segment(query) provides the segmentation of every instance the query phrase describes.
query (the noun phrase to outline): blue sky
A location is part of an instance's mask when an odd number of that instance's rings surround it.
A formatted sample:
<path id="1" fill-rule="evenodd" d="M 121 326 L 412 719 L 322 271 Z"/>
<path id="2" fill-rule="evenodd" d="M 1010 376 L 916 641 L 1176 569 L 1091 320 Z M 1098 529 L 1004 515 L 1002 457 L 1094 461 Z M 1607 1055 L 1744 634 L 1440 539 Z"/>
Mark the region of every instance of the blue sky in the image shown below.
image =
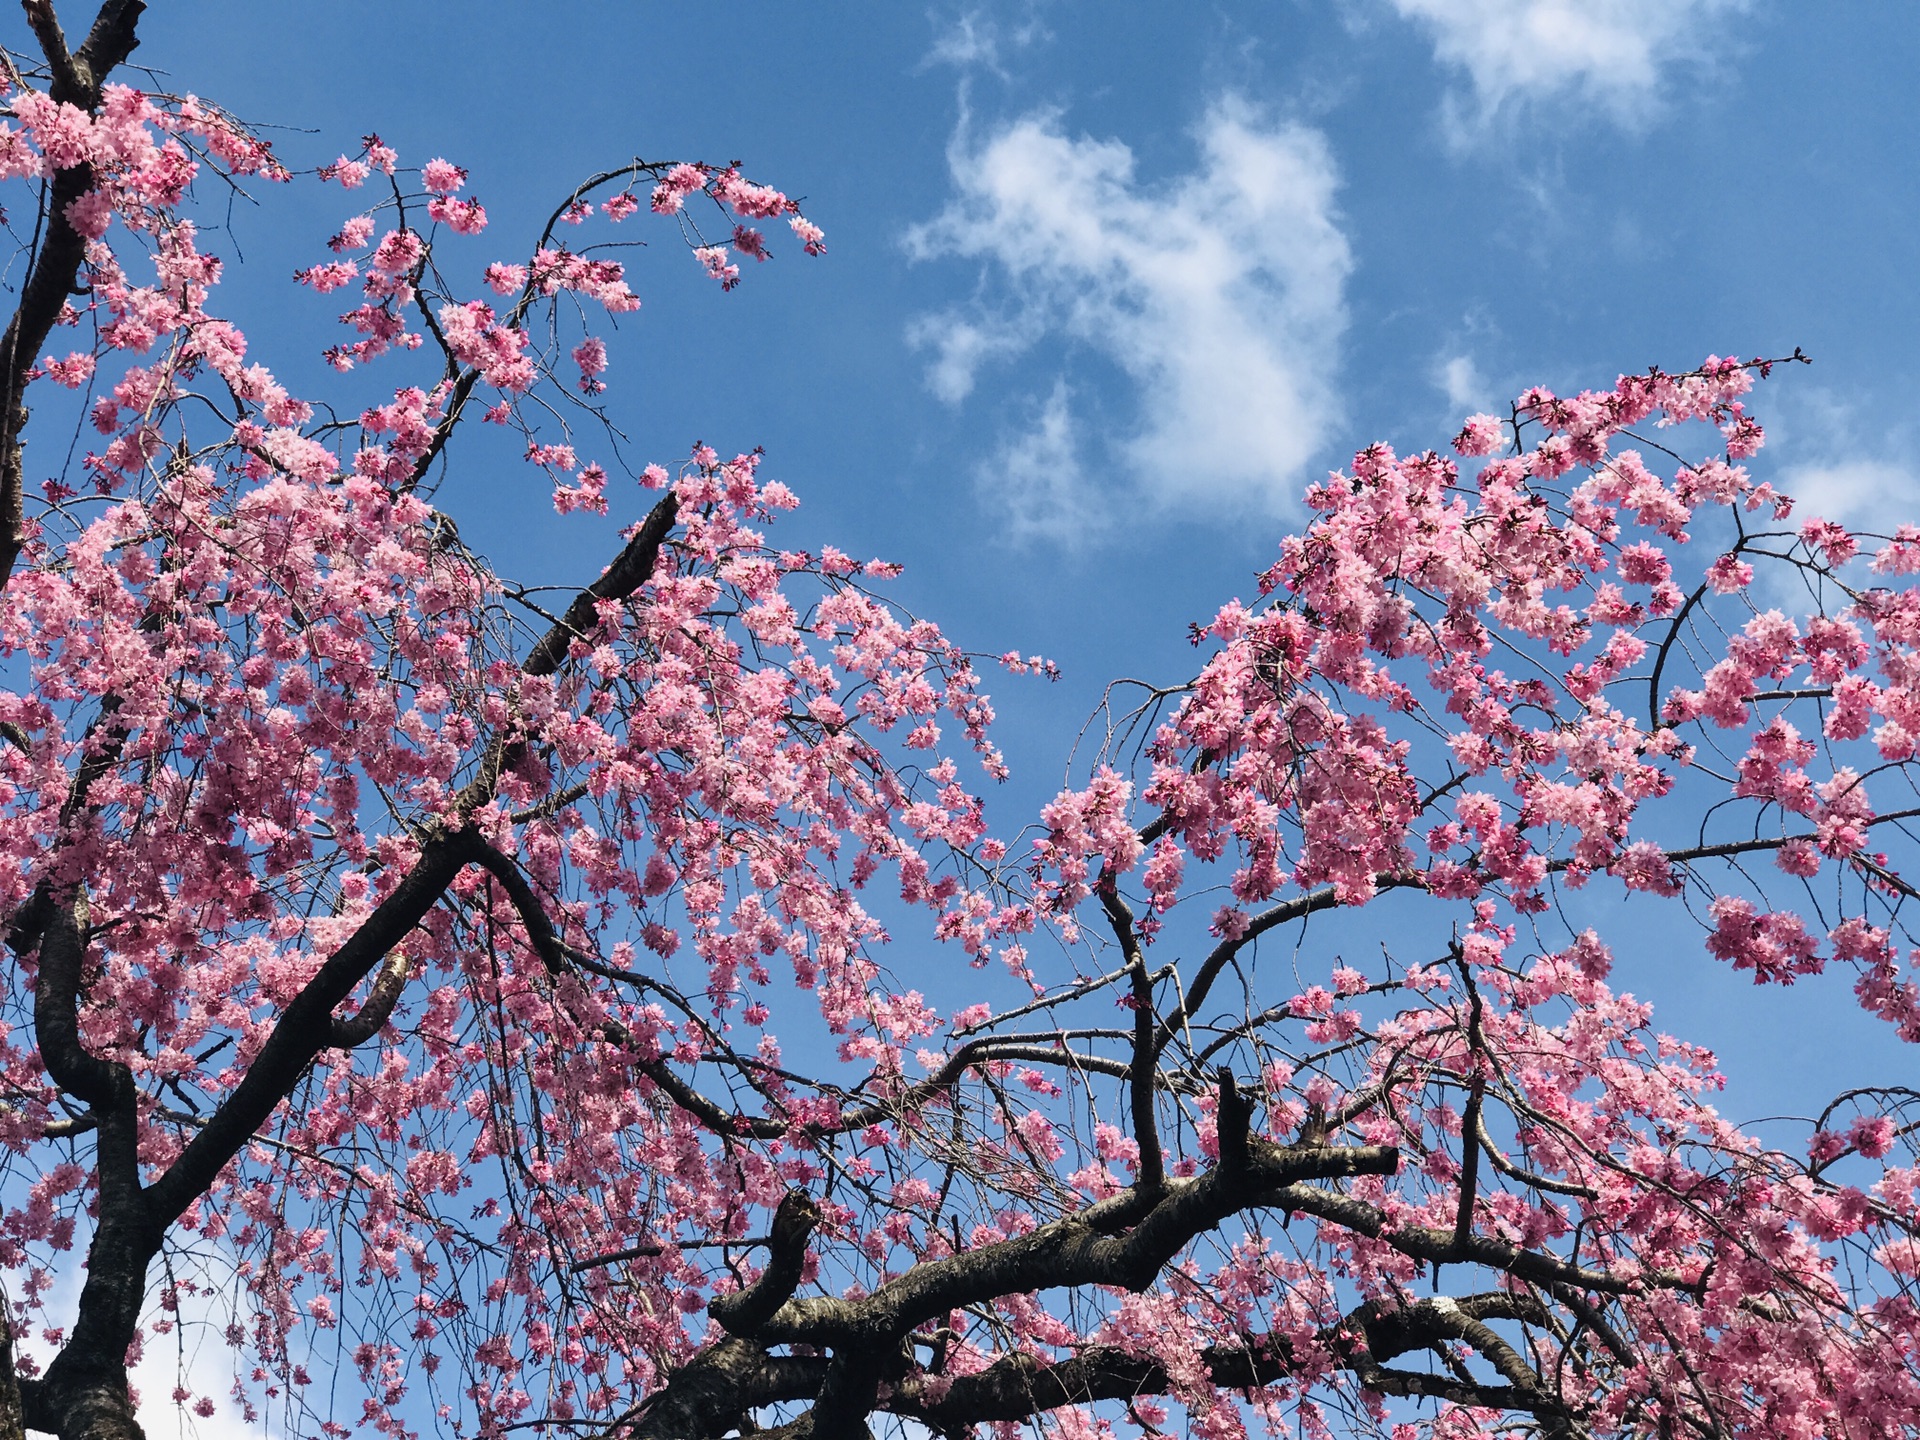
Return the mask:
<path id="1" fill-rule="evenodd" d="M 1111 677 L 1177 680 L 1195 663 L 1185 633 L 1269 563 L 1302 487 L 1374 438 L 1423 449 L 1530 383 L 1575 390 L 1651 364 L 1685 368 L 1711 352 L 1813 355 L 1754 399 L 1771 437 L 1760 476 L 1850 521 L 1920 513 L 1920 472 L 1910 460 L 1920 379 L 1914 271 L 1920 8 L 1842 0 L 1276 0 L 1185 6 L 1061 0 L 956 5 L 738 3 L 727 8 L 600 0 L 333 0 L 319 9 L 243 0 L 197 0 L 150 10 L 137 60 L 264 127 L 296 168 L 325 162 L 376 130 L 412 165 L 441 154 L 467 167 L 494 223 L 471 260 L 516 259 L 575 179 L 628 158 L 728 160 L 800 197 L 828 234 L 828 257 L 807 261 L 791 243 L 724 296 L 658 225 L 632 276 L 646 306 L 613 345 L 610 400 L 639 460 L 673 460 L 698 438 L 726 451 L 766 446 L 767 470 L 803 496 L 782 540 L 904 561 L 896 596 L 978 651 L 1046 652 L 1066 669 L 1059 685 L 1003 679 L 994 687 L 1015 779 L 991 800 L 1000 825 L 1016 829 L 1060 783 L 1074 737 Z M 1593 887 L 1574 902 L 1578 918 L 1615 934 L 1627 986 L 1655 999 L 1661 1024 L 1723 1053 L 1735 1117 L 1801 1111 L 1848 1083 L 1903 1078 L 1913 1057 L 1854 1008 L 1843 981 L 1763 993 L 1715 967 L 1669 911 Z M 318 361 L 339 306 L 288 284 L 360 199 L 306 182 L 231 209 L 224 304 L 295 393 L 328 394 L 337 383 Z M 484 445 L 455 462 L 439 494 L 466 536 L 517 578 L 575 584 L 593 576 L 643 497 L 617 491 L 609 524 L 554 517 L 543 477 Z M 1399 913 L 1384 905 L 1342 936 L 1356 946 L 1393 935 Z"/>
<path id="2" fill-rule="evenodd" d="M 632 268 L 645 308 L 614 345 L 610 398 L 640 460 L 756 446 L 806 503 L 783 536 L 905 562 L 898 597 L 980 651 L 1044 651 L 1067 670 L 1057 687 L 1004 679 L 996 688 L 1016 780 L 993 800 L 1001 824 L 1015 828 L 1061 780 L 1072 738 L 1113 676 L 1177 680 L 1194 662 L 1184 633 L 1270 561 L 1302 486 L 1373 438 L 1422 449 L 1531 382 L 1573 390 L 1652 363 L 1684 368 L 1711 352 L 1812 354 L 1755 398 L 1770 433 L 1766 477 L 1846 519 L 1913 513 L 1920 488 L 1908 459 L 1916 394 L 1913 165 L 1920 13 L 1906 7 L 1695 0 L 1283 0 L 1198 7 L 1026 0 L 976 6 L 541 3 L 334 2 L 323 19 L 275 6 L 206 0 L 149 12 L 138 60 L 280 135 L 290 164 L 321 163 L 376 129 L 412 164 L 442 154 L 467 167 L 494 220 L 472 263 L 513 256 L 576 178 L 627 158 L 729 160 L 799 196 L 828 234 L 829 256 L 811 262 L 790 245 L 724 296 L 659 226 Z M 1619 916 L 1594 917 L 1663 941 L 1631 979 L 1675 1030 L 1727 1056 L 1734 1114 L 1760 1115 L 1906 1061 L 1835 983 L 1820 991 L 1753 992 L 1643 911 Z M 233 211 L 226 304 L 297 393 L 332 384 L 318 362 L 336 307 L 287 286 L 356 199 L 308 182 Z M 576 582 L 598 570 L 606 540 L 589 522 L 553 518 L 540 477 L 484 449 L 455 465 L 441 493 L 467 535 L 519 579 Z"/>

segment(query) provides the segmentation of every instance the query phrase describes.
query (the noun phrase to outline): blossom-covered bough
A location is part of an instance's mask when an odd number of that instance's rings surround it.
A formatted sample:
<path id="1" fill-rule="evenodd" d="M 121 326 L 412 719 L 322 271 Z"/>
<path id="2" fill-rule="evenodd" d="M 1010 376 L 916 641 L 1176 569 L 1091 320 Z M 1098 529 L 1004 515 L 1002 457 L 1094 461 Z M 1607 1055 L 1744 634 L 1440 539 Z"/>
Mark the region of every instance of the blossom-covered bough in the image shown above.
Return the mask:
<path id="1" fill-rule="evenodd" d="M 1608 944 L 1565 916 L 1581 886 L 1697 913 L 1709 953 L 1770 983 L 1847 969 L 1864 1008 L 1920 1039 L 1904 912 L 1920 710 L 1920 528 L 1874 537 L 1799 518 L 1745 467 L 1763 441 L 1744 398 L 1771 362 L 1722 360 L 1471 419 L 1448 456 L 1369 449 L 1321 486 L 1252 603 L 1219 611 L 1192 681 L 1159 689 L 1015 849 L 992 836 L 961 762 L 1002 775 L 974 663 L 939 631 L 876 597 L 890 567 L 774 545 L 765 527 L 794 498 L 748 454 L 626 469 L 604 415 L 607 324 L 639 303 L 592 233 L 647 210 L 681 225 L 700 267 L 730 289 L 776 220 L 816 254 L 823 237 L 787 197 L 724 166 L 632 162 L 568 195 L 530 250 L 501 260 L 462 170 L 441 159 L 411 170 L 375 138 L 317 172 L 361 203 L 302 282 L 353 297 L 329 402 L 293 397 L 214 304 L 220 266 L 190 222 L 194 187 L 292 179 L 273 152 L 213 105 L 120 85 L 142 6 L 111 0 L 75 48 L 43 0 L 26 0 L 36 52 L 8 56 L 0 168 L 21 250 L 0 368 L 0 915 L 0 1270 L 8 1289 L 0 1432 L 139 1436 L 129 1365 L 182 1342 L 230 1355 L 230 1393 L 182 1367 L 172 1404 L 294 1432 L 654 1437 L 1168 1433 L 1777 1437 L 1903 1434 L 1920 1408 L 1915 1360 L 1920 1170 L 1903 1163 L 1914 1091 L 1853 1091 L 1825 1109 L 1804 1154 L 1785 1154 L 1719 1117 L 1713 1056 L 1651 1030 L 1648 1006 L 1610 990 Z M 598 576 L 562 605 L 505 582 L 459 538 L 460 456 L 503 441 L 552 478 L 557 509 L 607 512 L 655 490 Z"/>

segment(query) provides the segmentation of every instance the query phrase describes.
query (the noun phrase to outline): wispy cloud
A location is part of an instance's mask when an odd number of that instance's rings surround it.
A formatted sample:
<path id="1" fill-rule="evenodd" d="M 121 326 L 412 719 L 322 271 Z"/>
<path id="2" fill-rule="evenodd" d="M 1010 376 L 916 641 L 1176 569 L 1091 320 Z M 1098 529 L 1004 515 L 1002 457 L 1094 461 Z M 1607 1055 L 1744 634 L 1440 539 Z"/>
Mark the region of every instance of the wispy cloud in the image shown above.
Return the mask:
<path id="1" fill-rule="evenodd" d="M 1870 533 L 1888 533 L 1920 516 L 1920 473 L 1907 457 L 1912 454 L 1915 426 L 1902 418 L 1889 425 L 1883 415 L 1905 416 L 1914 413 L 1909 397 L 1877 406 L 1829 388 L 1800 381 L 1779 394 L 1756 397 L 1756 411 L 1769 422 L 1766 458 L 1774 463 L 1765 478 L 1795 500 L 1795 522 L 1818 516 Z"/>
<path id="2" fill-rule="evenodd" d="M 1909 523 L 1920 514 L 1920 481 L 1910 467 L 1878 459 L 1852 457 L 1786 467 L 1773 481 L 1778 489 L 1795 499 L 1795 521 L 1816 517 L 1827 518 L 1868 532 L 1891 533 L 1900 523 Z"/>
<path id="3" fill-rule="evenodd" d="M 1467 413 L 1486 410 L 1491 406 L 1491 391 L 1488 383 L 1470 354 L 1455 354 L 1436 361 L 1432 373 L 1433 384 L 1444 394 L 1449 410 L 1463 418 Z"/>
<path id="4" fill-rule="evenodd" d="M 963 70 L 979 68 L 1000 74 L 1003 59 L 1008 53 L 1026 49 L 1046 34 L 1038 13 L 1038 0 L 1029 0 L 1028 13 L 1016 24 L 1007 26 L 994 16 L 979 9 L 965 9 L 937 27 L 934 42 L 922 61 L 922 68 L 943 65 Z"/>
<path id="5" fill-rule="evenodd" d="M 230 1395 L 237 1369 L 243 1369 L 238 1353 L 225 1342 L 230 1327 L 244 1322 L 232 1255 L 224 1253 L 197 1256 L 178 1249 L 168 1257 L 174 1275 L 182 1281 L 174 1310 L 163 1310 L 151 1286 L 142 1325 L 150 1329 L 161 1322 L 171 1327 L 167 1334 L 148 1334 L 137 1362 L 129 1367 L 129 1382 L 137 1397 L 136 1417 L 150 1440 L 276 1440 L 283 1427 L 266 1419 L 244 1420 Z M 84 1276 L 78 1265 L 63 1268 L 47 1298 L 47 1314 L 56 1318 L 76 1313 Z M 41 1336 L 31 1332 L 21 1335 L 20 1351 L 44 1367 L 53 1356 Z M 179 1393 L 214 1402 L 211 1415 L 202 1416 L 175 1398 Z"/>
<path id="6" fill-rule="evenodd" d="M 1496 117 L 1535 102 L 1563 100 L 1603 110 L 1615 121 L 1636 129 L 1649 117 L 1674 69 L 1711 60 L 1725 37 L 1725 21 L 1749 8 L 1750 0 L 1387 0 L 1398 14 L 1419 24 L 1431 35 L 1437 61 L 1464 74 L 1471 87 L 1471 105 L 1453 104 L 1449 112 L 1456 140 L 1481 132 Z"/>
<path id="7" fill-rule="evenodd" d="M 950 404 L 965 401 L 983 367 L 1059 338 L 1112 363 L 1132 382 L 1131 404 L 1114 433 L 1097 435 L 1074 415 L 1071 390 L 1057 383 L 1029 433 L 1009 440 L 986 474 L 1001 498 L 1045 456 L 1043 495 L 1027 508 L 1026 533 L 1081 533 L 1096 503 L 1126 498 L 1199 518 L 1284 509 L 1339 414 L 1333 379 L 1345 317 L 1343 290 L 1353 262 L 1334 207 L 1338 176 L 1323 136 L 1304 126 L 1268 122 L 1241 101 L 1216 103 L 1197 131 L 1197 167 L 1170 181 L 1143 182 L 1124 142 L 1069 136 L 1054 113 L 1028 115 L 972 144 L 964 128 L 949 152 L 955 195 L 941 214 L 910 232 L 909 248 L 919 258 L 951 257 L 983 263 L 983 299 L 915 322 L 909 337 L 932 355 L 928 384 Z M 1090 446 L 1103 452 L 1099 466 L 1088 464 Z"/>
<path id="8" fill-rule="evenodd" d="M 1110 529 L 1110 512 L 1100 506 L 1097 488 L 1091 485 L 1079 459 L 1081 436 L 1070 406 L 1066 381 L 1057 379 L 1050 394 L 1031 417 L 1031 423 L 1007 435 L 994 454 L 978 466 L 977 474 L 984 497 L 1005 517 L 1005 533 L 1016 542 L 1041 539 L 1075 550 L 1100 539 Z"/>

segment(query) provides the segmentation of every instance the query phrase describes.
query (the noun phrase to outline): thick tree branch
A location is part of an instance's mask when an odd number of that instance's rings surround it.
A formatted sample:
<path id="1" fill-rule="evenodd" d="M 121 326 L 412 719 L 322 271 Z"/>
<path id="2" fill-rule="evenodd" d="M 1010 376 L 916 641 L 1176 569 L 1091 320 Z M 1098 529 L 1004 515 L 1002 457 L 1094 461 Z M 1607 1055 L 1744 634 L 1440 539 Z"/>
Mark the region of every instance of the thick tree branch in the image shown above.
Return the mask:
<path id="1" fill-rule="evenodd" d="M 130 1079 L 124 1068 L 87 1051 L 79 1035 L 79 1013 L 86 946 L 84 933 L 86 914 L 84 899 L 75 897 L 50 903 L 40 931 L 39 968 L 34 991 L 34 1017 L 36 1040 L 49 1076 L 62 1090 L 99 1112 L 122 1102 Z"/>
<path id="2" fill-rule="evenodd" d="M 1516 1165 L 1499 1150 L 1481 1117 L 1473 1133 L 1476 1141 L 1496 1171 L 1533 1189 L 1591 1201 L 1599 1194 L 1593 1187 L 1537 1174 Z"/>
<path id="3" fill-rule="evenodd" d="M 63 834 L 70 833 L 89 812 L 92 787 L 119 763 L 129 736 L 129 728 L 120 716 L 125 704 L 120 696 L 111 694 L 102 697 L 99 709 L 86 728 L 79 746 L 80 759 L 61 809 L 59 827 Z M 52 884 L 44 878 L 35 888 L 30 897 L 7 921 L 7 942 L 18 955 L 39 944 L 41 931 L 52 912 L 54 891 Z"/>
<path id="4" fill-rule="evenodd" d="M 820 1356 L 770 1356 L 752 1342 L 730 1338 L 707 1348 L 673 1375 L 666 1385 L 649 1397 L 634 1418 L 631 1440 L 699 1440 L 732 1432 L 756 1408 L 781 1402 L 813 1399 L 819 1392 L 830 1361 Z"/>
<path id="5" fill-rule="evenodd" d="M 25 1419 L 22 1394 L 15 1366 L 14 1332 L 12 1322 L 10 1298 L 0 1291 L 0 1440 L 25 1440 Z"/>
<path id="6" fill-rule="evenodd" d="M 88 35 L 76 57 L 76 70 L 85 76 L 92 102 L 97 105 L 100 90 L 108 76 L 138 48 L 137 23 L 145 8 L 145 0 L 107 0 L 97 13 Z"/>
<path id="7" fill-rule="evenodd" d="M 23 0 L 24 13 L 48 63 L 54 98 L 74 104 L 86 92 L 87 84 L 76 67 L 61 26 L 50 0 Z"/>
<path id="8" fill-rule="evenodd" d="M 1469 1000 L 1468 1038 L 1470 1075 L 1468 1100 L 1462 1122 L 1462 1157 L 1454 1237 L 1456 1247 L 1464 1245 L 1472 1233 L 1480 1153 L 1478 1137 L 1484 1128 L 1482 1113 L 1486 1082 L 1483 1064 L 1485 1041 L 1482 1028 L 1483 1002 L 1469 966 L 1456 955 L 1457 966 L 1463 980 Z"/>
<path id="9" fill-rule="evenodd" d="M 410 963 L 404 951 L 396 948 L 388 955 L 365 1000 L 351 1019 L 331 1018 L 328 1043 L 333 1048 L 354 1049 L 377 1035 L 390 1017 L 409 977 Z"/>
<path id="10" fill-rule="evenodd" d="M 444 893 L 462 867 L 476 858 L 476 837 L 465 831 L 429 839 L 409 872 L 288 1005 L 242 1079 L 149 1191 L 157 1220 L 169 1225 L 211 1184 L 228 1161 L 241 1150 L 292 1090 L 319 1052 L 334 1042 L 335 1009 L 396 949 Z"/>
<path id="11" fill-rule="evenodd" d="M 1492 1291 L 1463 1296 L 1440 1296 L 1400 1304 L 1370 1300 L 1318 1334 L 1318 1347 L 1373 1391 L 1402 1398 L 1429 1398 L 1532 1415 L 1549 1435 L 1573 1435 L 1570 1406 L 1492 1325 L 1494 1321 L 1549 1324 L 1546 1306 L 1532 1295 Z M 1060 1408 L 1172 1393 L 1176 1382 L 1160 1360 L 1117 1345 L 1087 1345 L 1057 1362 L 1019 1350 L 970 1375 L 901 1375 L 870 1409 L 917 1420 L 942 1434 L 962 1435 L 981 1425 L 1025 1422 Z M 741 1339 L 728 1339 L 702 1353 L 647 1402 L 635 1436 L 703 1440 L 745 1427 L 753 1409 L 785 1401 L 819 1399 L 823 1402 L 792 1423 L 760 1434 L 794 1440 L 823 1440 L 830 1435 L 863 1433 L 866 1412 L 827 1414 L 823 1392 L 838 1362 L 818 1357 L 771 1357 Z M 1198 1357 L 1216 1391 L 1248 1391 L 1284 1381 L 1299 1373 L 1293 1344 L 1282 1336 L 1254 1334 L 1203 1349 Z M 1391 1368 L 1384 1363 L 1421 1350 L 1451 1361 L 1450 1346 L 1468 1345 L 1498 1372 L 1505 1384 L 1482 1384 L 1459 1375 Z"/>
<path id="12" fill-rule="evenodd" d="M 1134 1035 L 1129 1082 L 1134 1139 L 1139 1149 L 1138 1176 L 1142 1188 L 1155 1188 L 1164 1181 L 1164 1164 L 1156 1113 L 1156 1083 L 1155 1012 L 1152 983 L 1131 909 L 1120 896 L 1111 875 L 1100 886 L 1100 900 L 1128 964 Z"/>
<path id="13" fill-rule="evenodd" d="M 1246 1095 L 1239 1088 L 1229 1068 L 1222 1065 L 1218 1072 L 1217 1103 L 1215 1113 L 1218 1166 L 1230 1179 L 1244 1175 L 1251 1163 L 1251 1109 Z"/>
<path id="14" fill-rule="evenodd" d="M 1281 1209 L 1308 1214 L 1384 1242 L 1412 1258 L 1432 1264 L 1471 1262 L 1481 1264 L 1542 1286 L 1564 1285 L 1606 1294 L 1628 1294 L 1638 1288 L 1638 1282 L 1482 1235 L 1469 1235 L 1464 1243 L 1457 1243 L 1453 1228 L 1393 1227 L 1381 1209 L 1335 1191 L 1307 1184 L 1293 1184 L 1264 1202 Z"/>
<path id="15" fill-rule="evenodd" d="M 595 582 L 577 594 L 563 617 L 549 628 L 531 648 L 520 668 L 525 675 L 543 677 L 555 673 L 573 642 L 590 634 L 598 623 L 598 606 L 601 602 L 623 600 L 643 587 L 653 574 L 661 549 L 677 518 L 678 497 L 671 490 L 657 502 L 619 554 Z M 467 818 L 493 799 L 501 775 L 521 741 L 517 735 L 504 731 L 494 736 L 482 757 L 476 774 L 455 799 L 455 814 Z"/>
<path id="16" fill-rule="evenodd" d="M 677 519 L 678 498 L 670 489 L 654 506 L 617 558 L 594 583 L 577 595 L 559 622 L 552 626 L 532 648 L 522 665 L 524 674 L 542 676 L 554 674 L 572 642 L 591 634 L 598 624 L 597 606 L 602 602 L 623 600 L 640 589 L 653 575 L 661 548 Z"/>
<path id="17" fill-rule="evenodd" d="M 708 1303 L 709 1315 L 731 1334 L 749 1337 L 791 1298 L 802 1277 L 808 1239 L 823 1215 L 817 1203 L 802 1190 L 788 1190 L 776 1209 L 771 1229 L 769 1262 L 759 1279 L 739 1292 L 716 1296 Z"/>
<path id="18" fill-rule="evenodd" d="M 964 1433 L 973 1425 L 1021 1422 L 1059 1408 L 1170 1393 L 1175 1382 L 1158 1360 L 1115 1346 L 1086 1346 L 1070 1357 L 1051 1364 L 1029 1353 L 1016 1352 L 973 1374 L 943 1379 L 936 1388 L 920 1375 L 903 1382 L 883 1409 L 920 1420 L 944 1433 Z M 1494 1320 L 1544 1321 L 1544 1306 L 1531 1297 L 1501 1291 L 1458 1297 L 1435 1297 L 1394 1309 L 1372 1301 L 1319 1334 L 1320 1345 L 1347 1365 L 1370 1388 L 1402 1396 L 1433 1394 L 1442 1386 L 1456 1402 L 1555 1415 L 1562 1408 L 1529 1368 L 1520 1385 L 1467 1387 L 1444 1377 L 1386 1369 L 1380 1362 L 1420 1349 L 1434 1350 L 1453 1339 L 1468 1342 L 1489 1336 L 1506 1355 L 1514 1353 L 1485 1323 Z M 1284 1381 L 1298 1372 L 1291 1343 L 1275 1335 L 1246 1335 L 1238 1343 L 1207 1346 L 1199 1355 L 1216 1390 L 1245 1391 Z"/>
<path id="19" fill-rule="evenodd" d="M 1134 1290 L 1144 1289 L 1190 1241 L 1242 1209 L 1283 1204 L 1306 1180 L 1395 1173 L 1399 1152 L 1388 1146 L 1273 1146 L 1260 1141 L 1244 1168 L 1231 1173 L 1219 1167 L 1194 1180 L 1170 1183 L 1151 1198 L 1136 1224 L 1123 1235 L 1106 1233 L 1114 1216 L 1141 1209 L 1144 1192 L 1133 1189 L 1015 1238 L 920 1265 L 860 1301 L 821 1298 L 790 1301 L 761 1328 L 768 1341 L 817 1345 L 896 1344 L 913 1328 L 947 1311 L 1007 1294 L 1099 1284 Z"/>
<path id="20" fill-rule="evenodd" d="M 48 900 L 39 929 L 39 966 L 34 999 L 35 1033 L 48 1074 L 63 1090 L 89 1105 L 97 1127 L 96 1157 L 99 1185 L 95 1227 L 87 1251 L 87 1271 L 72 1332 L 39 1384 L 21 1394 L 27 1424 L 93 1440 L 132 1440 L 140 1434 L 126 1390 L 125 1353 L 134 1336 L 145 1292 L 146 1270 L 164 1229 L 140 1184 L 138 1091 L 128 1065 L 90 1053 L 79 1033 L 79 1014 L 87 955 L 87 911 L 84 893 Z"/>
<path id="21" fill-rule="evenodd" d="M 1352 1355 L 1351 1368 L 1364 1386 L 1394 1397 L 1442 1399 L 1458 1404 L 1533 1415 L 1546 1436 L 1567 1440 L 1578 1434 L 1568 1407 L 1518 1351 L 1486 1323 L 1490 1320 L 1514 1320 L 1543 1325 L 1549 1317 L 1543 1304 L 1531 1296 L 1499 1292 L 1460 1298 L 1439 1296 L 1405 1307 L 1372 1301 L 1348 1321 L 1365 1343 Z M 1474 1382 L 1462 1366 L 1454 1376 L 1389 1368 L 1380 1362 L 1420 1349 L 1451 1361 L 1447 1346 L 1455 1341 L 1469 1346 L 1500 1373 L 1504 1386 Z"/>
<path id="22" fill-rule="evenodd" d="M 452 390 L 445 405 L 443 417 L 437 424 L 426 449 L 415 462 L 412 472 L 400 488 L 403 493 L 416 489 L 445 448 L 464 413 L 466 404 L 481 377 L 480 370 L 470 367 L 458 373 Z M 423 311 L 432 324 L 431 314 L 422 300 Z M 433 328 L 438 339 L 438 326 L 434 323 Z"/>

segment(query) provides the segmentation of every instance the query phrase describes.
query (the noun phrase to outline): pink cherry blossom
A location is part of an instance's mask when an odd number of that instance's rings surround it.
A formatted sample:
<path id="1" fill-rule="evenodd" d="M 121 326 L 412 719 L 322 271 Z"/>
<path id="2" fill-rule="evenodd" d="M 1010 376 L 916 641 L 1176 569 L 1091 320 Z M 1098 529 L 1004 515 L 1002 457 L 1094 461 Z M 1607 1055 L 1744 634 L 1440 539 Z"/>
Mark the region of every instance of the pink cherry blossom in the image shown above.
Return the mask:
<path id="1" fill-rule="evenodd" d="M 922 1430 L 1393 1435 L 1902 1435 L 1920 1410 L 1917 1104 L 1899 1083 L 1837 1096 L 1793 1135 L 1743 1133 L 1716 1109 L 1717 1062 L 1609 984 L 1615 955 L 1563 902 L 1580 887 L 1658 908 L 1674 967 L 1722 963 L 1763 983 L 1839 986 L 1907 1043 L 1920 1043 L 1906 794 L 1920 750 L 1920 531 L 1872 536 L 1812 517 L 1762 543 L 1746 516 L 1785 516 L 1750 403 L 1780 362 L 1719 357 L 1566 395 L 1535 386 L 1428 451 L 1369 445 L 1306 495 L 1307 516 L 1245 593 L 1196 626 L 1193 674 L 1152 690 L 1142 733 L 1090 738 L 1029 828 L 982 793 L 1007 774 L 977 656 L 888 598 L 897 569 L 790 531 L 796 496 L 758 449 L 702 444 L 624 470 L 606 318 L 632 312 L 649 272 L 606 257 L 592 228 L 628 219 L 678 237 L 723 289 L 741 282 L 736 256 L 825 248 L 790 196 L 729 164 L 632 162 L 554 197 L 550 231 L 508 251 L 448 160 L 409 168 L 375 135 L 305 177 L 365 189 L 370 208 L 315 245 L 289 304 L 352 289 L 336 384 L 304 393 L 223 309 L 223 258 L 195 222 L 193 173 L 289 180 L 273 150 L 211 102 L 95 83 L 58 47 L 14 81 L 0 179 L 55 243 L 18 256 L 21 370 L 0 412 L 73 425 L 86 444 L 44 474 L 0 446 L 0 503 L 23 517 L 0 566 L 0 900 L 9 924 L 0 1042 L 0 1272 L 6 1280 L 27 1426 L 132 1439 L 129 1357 L 168 1344 L 208 1282 L 183 1258 L 224 1256 L 232 1379 L 212 1395 L 186 1366 L 173 1402 L 201 1416 L 318 1415 L 321 1435 L 576 1429 L 641 1437 Z M 617 515 L 619 539 L 553 588 L 508 582 L 460 539 L 483 420 L 502 426 L 556 512 Z M 113 6 L 89 46 L 104 78 L 131 54 L 139 7 Z M 1004 652 L 1014 691 L 1053 667 Z"/>

